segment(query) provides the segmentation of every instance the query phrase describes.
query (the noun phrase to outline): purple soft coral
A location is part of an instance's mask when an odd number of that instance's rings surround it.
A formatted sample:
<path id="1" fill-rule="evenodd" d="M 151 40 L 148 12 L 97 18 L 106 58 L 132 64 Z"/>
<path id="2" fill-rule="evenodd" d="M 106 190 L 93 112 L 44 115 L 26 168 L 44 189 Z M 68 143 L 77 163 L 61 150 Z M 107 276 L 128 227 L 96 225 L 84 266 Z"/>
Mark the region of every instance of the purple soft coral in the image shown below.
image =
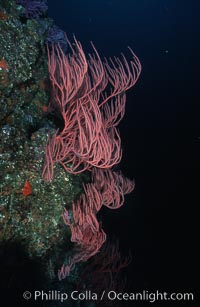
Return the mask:
<path id="1" fill-rule="evenodd" d="M 32 18 L 36 19 L 38 18 L 46 12 L 48 8 L 47 4 L 47 0 L 16 0 L 16 3 L 23 6 L 24 8 L 24 13 L 23 13 L 26 17 L 27 18 Z"/>
<path id="2" fill-rule="evenodd" d="M 67 50 L 67 41 L 65 36 L 65 32 L 58 27 L 59 26 L 53 25 L 49 30 L 47 40 L 46 38 L 46 42 L 50 45 L 55 43 L 58 44 L 58 42 L 60 46 L 64 52 L 64 54 Z"/>

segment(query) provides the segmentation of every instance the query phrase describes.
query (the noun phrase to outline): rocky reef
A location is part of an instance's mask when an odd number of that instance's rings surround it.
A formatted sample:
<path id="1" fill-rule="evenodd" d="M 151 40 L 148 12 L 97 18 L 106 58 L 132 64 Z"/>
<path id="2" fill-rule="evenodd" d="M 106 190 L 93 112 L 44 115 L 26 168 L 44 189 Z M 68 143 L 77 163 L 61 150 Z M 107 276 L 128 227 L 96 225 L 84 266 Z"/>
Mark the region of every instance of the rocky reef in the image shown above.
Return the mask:
<path id="1" fill-rule="evenodd" d="M 46 285 L 57 279 L 57 271 L 64 259 L 63 250 L 70 249 L 69 234 L 63 222 L 62 215 L 64 207 L 70 206 L 72 202 L 82 191 L 82 182 L 88 175 L 75 176 L 68 174 L 57 164 L 55 168 L 55 179 L 51 182 L 45 182 L 42 178 L 42 173 L 46 140 L 49 132 L 55 131 L 56 127 L 55 119 L 46 112 L 50 94 L 50 88 L 48 76 L 46 43 L 49 39 L 52 43 L 53 38 L 48 38 L 49 29 L 51 29 L 53 22 L 44 12 L 37 18 L 24 15 L 24 7 L 14 0 L 0 2 L 0 7 L 0 131 L 0 239 L 1 277 L 5 284 L 12 288 L 19 284 L 20 274 L 26 270 L 31 271 L 35 263 L 37 263 L 38 276 L 43 275 Z"/>

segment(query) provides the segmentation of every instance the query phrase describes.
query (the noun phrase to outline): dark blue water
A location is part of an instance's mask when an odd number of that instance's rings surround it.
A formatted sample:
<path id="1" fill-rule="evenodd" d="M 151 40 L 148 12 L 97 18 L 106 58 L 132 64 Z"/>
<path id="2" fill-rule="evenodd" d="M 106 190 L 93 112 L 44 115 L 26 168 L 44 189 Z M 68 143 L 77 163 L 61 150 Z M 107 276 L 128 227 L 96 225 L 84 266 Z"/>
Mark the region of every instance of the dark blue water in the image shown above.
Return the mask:
<path id="1" fill-rule="evenodd" d="M 65 30 L 70 39 L 74 33 L 81 42 L 86 52 L 92 51 L 88 42 L 93 41 L 101 56 L 110 56 L 119 55 L 122 50 L 128 56 L 127 46 L 131 46 L 140 59 L 143 69 L 141 76 L 137 84 L 127 95 L 127 102 L 126 115 L 120 126 L 123 148 L 123 159 L 120 167 L 125 175 L 136 180 L 136 188 L 134 193 L 126 198 L 126 204 L 118 211 L 103 210 L 102 216 L 103 226 L 106 232 L 119 238 L 121 247 L 124 253 L 131 249 L 133 256 L 133 261 L 127 272 L 132 287 L 146 289 L 151 288 L 155 289 L 159 288 L 175 290 L 180 289 L 191 290 L 196 287 L 195 276 L 197 272 L 198 219 L 197 210 L 199 204 L 198 197 L 200 168 L 199 163 L 200 152 L 199 97 L 199 60 L 200 50 L 199 33 L 200 5 L 199 1 L 135 0 L 114 1 L 104 0 L 99 1 L 83 0 L 60 1 L 48 0 L 49 14 L 58 26 Z"/>

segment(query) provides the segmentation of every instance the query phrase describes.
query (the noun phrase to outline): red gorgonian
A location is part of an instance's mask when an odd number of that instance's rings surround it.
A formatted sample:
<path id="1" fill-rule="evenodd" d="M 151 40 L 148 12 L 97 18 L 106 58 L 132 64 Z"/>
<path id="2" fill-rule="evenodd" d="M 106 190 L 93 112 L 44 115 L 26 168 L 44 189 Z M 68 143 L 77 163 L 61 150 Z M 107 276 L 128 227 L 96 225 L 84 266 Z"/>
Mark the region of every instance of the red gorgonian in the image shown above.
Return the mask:
<path id="1" fill-rule="evenodd" d="M 135 188 L 135 182 L 126 178 L 119 172 L 112 171 L 112 167 L 120 162 L 122 156 L 120 135 L 117 126 L 125 114 L 126 91 L 135 85 L 141 71 L 140 61 L 130 47 L 131 59 L 129 62 L 122 53 L 121 59 L 116 57 L 102 60 L 93 44 L 92 45 L 94 53 L 86 56 L 80 43 L 74 38 L 73 44 L 66 38 L 72 52 L 66 55 L 60 46 L 52 44 L 51 49 L 47 45 L 48 57 L 48 65 L 52 89 L 52 98 L 48 109 L 57 111 L 61 115 L 64 124 L 62 129 L 58 129 L 53 136 L 48 135 L 45 154 L 45 161 L 42 175 L 44 180 L 51 181 L 54 175 L 54 163 L 60 163 L 67 172 L 74 174 L 80 173 L 86 170 L 90 170 L 92 183 L 84 185 L 84 192 L 76 203 L 72 204 L 71 210 L 64 209 L 63 217 L 64 223 L 71 229 L 71 241 L 75 244 L 71 255 L 67 257 L 64 264 L 58 272 L 58 276 L 60 280 L 68 276 L 78 262 L 87 260 L 98 253 L 106 239 L 106 235 L 98 221 L 96 216 L 103 205 L 111 209 L 118 209 L 124 204 L 124 195 L 129 193 Z"/>

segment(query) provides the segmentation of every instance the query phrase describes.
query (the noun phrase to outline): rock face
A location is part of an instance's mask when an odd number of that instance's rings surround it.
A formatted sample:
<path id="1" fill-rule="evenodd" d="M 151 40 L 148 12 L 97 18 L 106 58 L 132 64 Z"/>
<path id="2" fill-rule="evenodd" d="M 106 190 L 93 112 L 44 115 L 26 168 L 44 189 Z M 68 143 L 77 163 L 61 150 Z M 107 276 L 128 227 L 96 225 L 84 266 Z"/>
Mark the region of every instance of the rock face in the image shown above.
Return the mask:
<path id="1" fill-rule="evenodd" d="M 59 166 L 55 167 L 56 177 L 51 183 L 45 183 L 41 176 L 43 167 L 45 146 L 48 133 L 55 130 L 56 125 L 46 111 L 50 94 L 49 87 L 46 48 L 45 44 L 49 30 L 54 22 L 43 14 L 37 18 L 25 17 L 23 6 L 12 0 L 10 1 L 1 1 L 0 6 L 0 127 L 0 238 L 1 251 L 0 256 L 2 261 L 1 278 L 8 284 L 10 276 L 19 274 L 24 268 L 26 258 L 31 264 L 37 260 L 40 269 L 47 276 L 48 282 L 57 277 L 57 269 L 63 262 L 61 245 L 65 244 L 66 251 L 66 241 L 69 236 L 62 220 L 63 209 L 71 204 L 75 196 L 81 192 L 81 183 L 85 175 L 75 177 L 67 173 Z"/>

